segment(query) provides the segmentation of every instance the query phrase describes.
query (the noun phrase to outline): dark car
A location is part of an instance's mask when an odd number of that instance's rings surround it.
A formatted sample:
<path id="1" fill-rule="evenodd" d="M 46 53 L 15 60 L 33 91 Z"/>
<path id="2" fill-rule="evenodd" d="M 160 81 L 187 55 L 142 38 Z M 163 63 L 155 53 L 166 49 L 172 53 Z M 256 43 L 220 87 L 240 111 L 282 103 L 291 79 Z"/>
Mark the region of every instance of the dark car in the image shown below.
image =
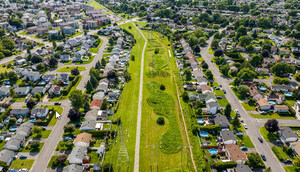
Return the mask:
<path id="1" fill-rule="evenodd" d="M 260 137 L 258 137 L 258 140 L 262 143 L 263 143 L 263 139 Z"/>
<path id="2" fill-rule="evenodd" d="M 222 89 L 224 90 L 222 90 L 224 94 L 226 94 L 226 90 Z"/>
<path id="3" fill-rule="evenodd" d="M 55 102 L 54 105 L 59 105 L 60 107 L 61 103 L 62 102 Z"/>
<path id="4" fill-rule="evenodd" d="M 20 157 L 19 155 L 19 159 L 27 159 L 27 156 L 25 155 L 21 155 Z"/>
<path id="5" fill-rule="evenodd" d="M 264 154 L 261 154 L 261 159 L 262 157 L 263 161 L 266 161 L 266 158 Z"/>

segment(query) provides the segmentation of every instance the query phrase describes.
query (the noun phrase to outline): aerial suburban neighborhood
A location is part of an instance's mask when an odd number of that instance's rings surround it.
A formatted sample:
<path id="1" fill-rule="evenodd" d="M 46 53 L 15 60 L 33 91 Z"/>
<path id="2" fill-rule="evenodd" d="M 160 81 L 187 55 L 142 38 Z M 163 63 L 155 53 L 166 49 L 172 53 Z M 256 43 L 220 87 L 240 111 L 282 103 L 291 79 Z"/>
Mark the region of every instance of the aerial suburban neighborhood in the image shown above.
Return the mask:
<path id="1" fill-rule="evenodd" d="M 296 0 L 143 0 L 0 0 L 0 171 L 19 172 L 99 172 L 122 171 L 139 172 L 147 171 L 244 172 L 300 172 L 300 3 Z"/>

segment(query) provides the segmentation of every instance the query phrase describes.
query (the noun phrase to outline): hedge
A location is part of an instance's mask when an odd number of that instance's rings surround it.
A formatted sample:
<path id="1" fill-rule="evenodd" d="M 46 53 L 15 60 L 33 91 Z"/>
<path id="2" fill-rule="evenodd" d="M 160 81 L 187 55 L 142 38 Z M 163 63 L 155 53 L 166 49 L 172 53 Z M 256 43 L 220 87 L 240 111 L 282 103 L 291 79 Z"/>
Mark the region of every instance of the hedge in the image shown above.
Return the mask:
<path id="1" fill-rule="evenodd" d="M 201 128 L 199 129 L 204 131 L 211 132 L 212 131 L 217 132 L 221 131 L 221 129 L 220 125 L 209 125 L 205 126 L 202 126 L 198 127 Z"/>
<path id="2" fill-rule="evenodd" d="M 64 89 L 63 90 L 62 92 L 64 96 L 68 95 L 68 94 L 74 85 L 76 85 L 76 84 L 78 81 L 80 77 L 81 76 L 76 76 L 73 81 L 70 82 L 68 86 Z"/>
<path id="3" fill-rule="evenodd" d="M 220 161 L 219 161 L 214 164 L 214 165 L 217 170 L 223 170 L 228 168 L 232 168 L 237 166 L 237 162 L 233 161 L 224 162 Z"/>
<path id="4" fill-rule="evenodd" d="M 112 130 L 114 131 L 100 130 L 92 130 L 90 131 L 84 131 L 91 134 L 92 134 L 93 137 L 103 137 L 106 135 L 112 134 L 111 135 L 113 138 L 116 133 L 116 131 Z"/>

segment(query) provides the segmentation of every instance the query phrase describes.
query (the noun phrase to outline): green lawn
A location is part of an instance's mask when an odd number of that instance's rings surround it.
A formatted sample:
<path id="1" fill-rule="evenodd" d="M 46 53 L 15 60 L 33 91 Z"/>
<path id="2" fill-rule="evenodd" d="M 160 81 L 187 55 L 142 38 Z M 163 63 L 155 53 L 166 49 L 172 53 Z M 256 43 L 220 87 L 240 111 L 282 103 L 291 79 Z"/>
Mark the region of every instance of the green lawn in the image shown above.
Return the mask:
<path id="1" fill-rule="evenodd" d="M 245 97 L 236 92 L 236 88 L 235 87 L 231 87 L 232 90 L 236 96 L 239 100 L 245 100 Z"/>
<path id="2" fill-rule="evenodd" d="M 256 109 L 256 107 L 252 106 L 251 106 L 247 103 L 241 103 L 243 107 L 244 107 L 246 111 L 255 111 Z"/>
<path id="3" fill-rule="evenodd" d="M 50 136 L 51 130 L 44 130 L 46 131 L 42 131 L 40 135 L 38 135 L 35 133 L 34 133 L 28 138 L 48 138 L 49 134 Z"/>
<path id="4" fill-rule="evenodd" d="M 273 148 L 271 148 L 274 154 L 275 154 L 279 161 L 282 161 L 288 159 L 292 159 L 284 152 L 283 147 L 273 146 L 271 147 Z"/>
<path id="5" fill-rule="evenodd" d="M 265 115 L 261 114 L 255 114 L 249 113 L 250 116 L 261 119 L 295 119 L 295 118 L 294 116 L 282 115 L 281 115 L 277 113 L 273 113 L 263 114 Z"/>
<path id="6" fill-rule="evenodd" d="M 71 148 L 66 147 L 65 144 L 67 142 L 63 141 L 59 141 L 59 142 L 56 148 L 56 151 L 67 150 L 71 150 L 74 146 Z"/>
<path id="7" fill-rule="evenodd" d="M 5 141 L 1 141 L 0 144 L 0 150 L 2 150 L 3 146 L 7 143 Z"/>
<path id="8" fill-rule="evenodd" d="M 278 140 L 279 138 L 277 135 L 269 133 L 265 128 L 266 127 L 261 127 L 260 130 L 261 135 L 262 135 L 267 142 L 270 142 Z"/>
<path id="9" fill-rule="evenodd" d="M 225 96 L 225 95 L 222 90 L 214 90 L 215 95 L 218 96 Z"/>
<path id="10" fill-rule="evenodd" d="M 74 32 L 76 33 L 70 36 L 67 36 L 67 38 L 71 38 L 79 36 L 85 34 L 82 32 Z"/>
<path id="11" fill-rule="evenodd" d="M 24 149 L 23 147 L 22 152 L 40 152 L 40 151 L 42 148 L 44 144 L 45 143 L 40 143 L 40 146 L 36 149 L 32 149 L 30 148 L 30 144 L 28 144 Z"/>
<path id="12" fill-rule="evenodd" d="M 93 56 L 89 57 L 89 60 L 85 61 L 78 62 L 74 63 L 77 65 L 88 64 L 92 62 L 95 56 L 91 55 Z"/>
<path id="13" fill-rule="evenodd" d="M 292 107 L 294 107 L 296 101 L 294 100 L 286 100 L 285 102 Z"/>
<path id="14" fill-rule="evenodd" d="M 97 151 L 92 151 L 88 153 L 88 156 L 92 157 L 91 158 L 90 164 L 91 163 L 99 163 L 100 161 L 98 156 Z"/>
<path id="15" fill-rule="evenodd" d="M 63 167 L 69 165 L 68 161 L 66 160 L 63 164 L 57 165 L 55 164 L 56 160 L 58 157 L 59 156 L 52 156 L 49 162 L 47 167 L 49 168 L 54 167 Z"/>
<path id="16" fill-rule="evenodd" d="M 218 99 L 218 102 L 221 107 L 224 107 L 229 103 L 227 99 Z"/>
<path id="17" fill-rule="evenodd" d="M 7 72 L 13 70 L 11 68 L 3 67 L 3 65 L 0 65 L 0 73 L 2 73 Z"/>
<path id="18" fill-rule="evenodd" d="M 26 30 L 22 32 L 17 33 L 20 35 L 27 35 L 27 31 Z"/>
<path id="19" fill-rule="evenodd" d="M 106 8 L 94 0 L 91 1 L 86 4 L 89 5 L 93 6 L 95 9 L 104 9 Z"/>
<path id="20" fill-rule="evenodd" d="M 81 66 L 77 67 L 64 67 L 57 69 L 57 72 L 71 72 L 72 69 L 77 68 L 78 68 L 79 71 L 83 71 L 87 69 L 86 68 Z"/>
<path id="21" fill-rule="evenodd" d="M 60 106 L 51 105 L 47 105 L 42 107 L 48 107 L 50 111 L 52 108 L 60 114 L 62 114 L 63 110 L 64 109 Z M 56 119 L 54 114 L 51 120 L 48 125 L 49 126 L 54 126 L 58 120 L 57 117 Z"/>
<path id="22" fill-rule="evenodd" d="M 285 171 L 288 172 L 299 172 L 299 167 L 291 166 L 284 166 Z"/>
<path id="23" fill-rule="evenodd" d="M 90 52 L 92 53 L 96 53 L 94 54 L 98 53 L 99 49 L 97 48 L 90 48 Z"/>
<path id="24" fill-rule="evenodd" d="M 9 101 L 12 102 L 24 102 L 25 101 L 25 97 L 16 97 L 14 98 L 13 98 Z"/>
<path id="25" fill-rule="evenodd" d="M 25 168 L 30 169 L 32 166 L 35 160 L 31 159 L 27 159 L 23 160 L 19 159 L 17 159 L 13 161 L 10 167 L 11 168 L 20 169 Z"/>
<path id="26" fill-rule="evenodd" d="M 249 148 L 254 148 L 255 147 L 251 140 L 249 136 L 245 135 L 241 136 L 237 136 L 239 146 L 240 145 L 241 146 L 245 146 Z"/>

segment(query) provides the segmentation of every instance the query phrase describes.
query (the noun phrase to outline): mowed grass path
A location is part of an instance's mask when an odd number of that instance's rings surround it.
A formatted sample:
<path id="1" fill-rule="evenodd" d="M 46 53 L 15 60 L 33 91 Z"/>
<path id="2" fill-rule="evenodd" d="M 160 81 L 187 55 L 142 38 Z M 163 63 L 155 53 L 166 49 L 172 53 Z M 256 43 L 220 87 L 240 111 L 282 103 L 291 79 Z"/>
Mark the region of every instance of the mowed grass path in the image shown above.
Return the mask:
<path id="1" fill-rule="evenodd" d="M 171 50 L 170 43 L 166 37 L 162 37 L 159 33 L 142 30 L 148 42 L 145 54 L 145 62 L 143 90 L 142 115 L 141 142 L 140 153 L 140 170 L 143 171 L 146 169 L 151 172 L 150 166 L 150 162 L 152 163 L 152 170 L 166 171 L 178 169 L 181 169 L 181 145 L 187 146 L 185 134 L 179 119 L 180 113 L 179 106 L 176 94 L 176 89 L 175 84 L 172 78 L 173 72 L 177 70 L 174 57 L 169 57 L 168 49 Z M 165 125 L 161 126 L 156 123 L 158 117 L 162 115 L 155 114 L 157 107 L 151 103 L 148 103 L 149 99 L 153 98 L 153 91 L 149 90 L 148 85 L 153 81 L 160 84 L 164 84 L 166 88 L 163 94 L 167 97 L 172 100 L 165 103 L 166 107 L 167 106 L 174 106 L 166 108 L 172 112 L 168 116 L 164 113 L 165 121 Z M 186 166 L 187 158 L 186 154 L 184 152 L 182 156 L 183 158 L 183 169 L 189 171 Z M 155 48 L 159 48 L 159 55 L 154 55 Z M 157 156 L 153 153 L 150 161 L 151 156 L 151 150 L 157 150 Z M 161 148 L 158 147 L 150 148 L 149 145 L 161 145 Z M 157 101 L 161 104 L 164 104 L 162 101 Z M 184 148 L 183 152 L 187 151 Z M 173 137 L 174 140 L 169 139 Z M 165 99 L 161 98 L 164 102 Z"/>
<path id="2" fill-rule="evenodd" d="M 141 62 L 141 58 L 143 47 L 145 42 L 143 38 L 136 28 L 130 23 L 127 23 L 120 26 L 121 28 L 125 29 L 134 35 L 134 37 L 137 41 L 135 45 L 132 49 L 131 55 L 135 55 L 135 61 L 131 61 L 127 71 L 131 74 L 131 81 L 125 84 L 125 86 L 122 92 L 117 113 L 114 115 L 114 119 L 121 117 L 122 126 L 124 133 L 124 138 L 127 149 L 129 156 L 129 167 L 128 171 L 134 171 L 134 164 L 135 142 L 136 134 L 137 118 L 138 102 L 139 90 L 140 76 Z M 122 166 L 118 165 L 119 140 L 118 137 L 115 145 L 112 150 L 107 152 L 105 159 L 106 162 L 113 163 L 114 171 L 119 171 Z M 132 29 L 127 28 L 131 26 Z"/>

